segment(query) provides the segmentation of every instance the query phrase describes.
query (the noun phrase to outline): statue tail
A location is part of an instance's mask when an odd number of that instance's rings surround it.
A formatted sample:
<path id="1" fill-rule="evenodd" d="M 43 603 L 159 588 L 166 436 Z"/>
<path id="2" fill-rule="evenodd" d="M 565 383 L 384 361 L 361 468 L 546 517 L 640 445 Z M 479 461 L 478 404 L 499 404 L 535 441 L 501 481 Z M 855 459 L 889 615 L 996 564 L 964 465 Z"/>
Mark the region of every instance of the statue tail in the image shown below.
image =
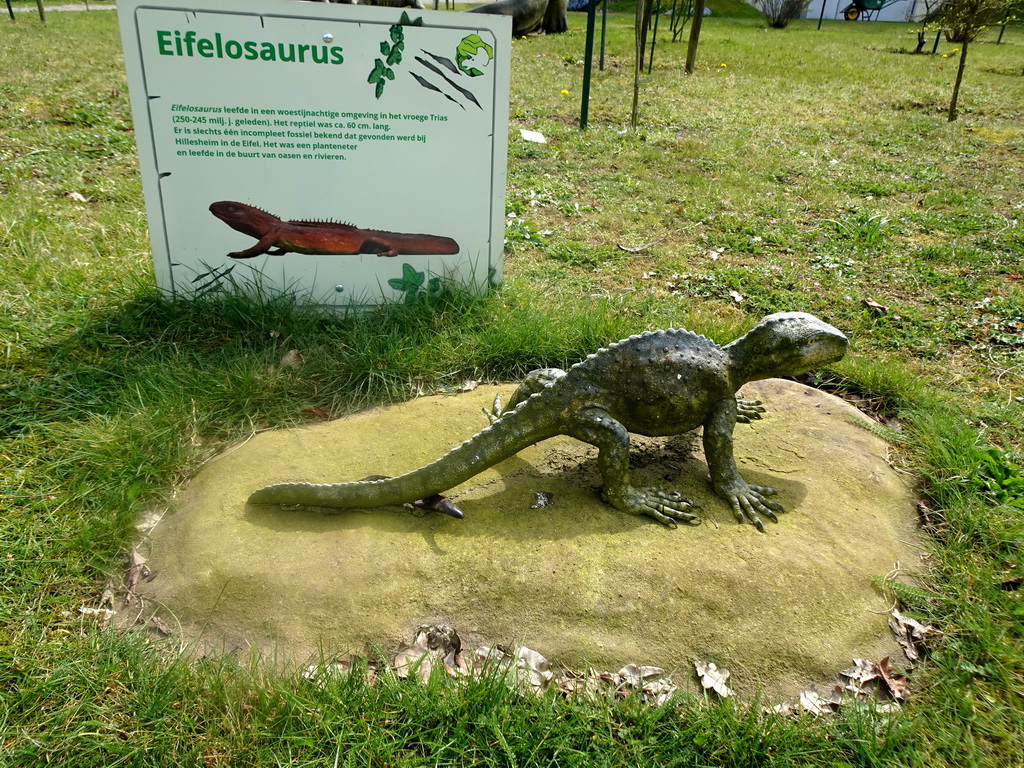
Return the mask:
<path id="1" fill-rule="evenodd" d="M 430 464 L 398 477 L 330 484 L 286 483 L 267 486 L 255 491 L 247 501 L 252 504 L 287 504 L 344 508 L 375 507 L 407 503 L 446 491 L 531 445 L 561 433 L 559 429 L 537 404 L 535 395 L 462 444 Z"/>

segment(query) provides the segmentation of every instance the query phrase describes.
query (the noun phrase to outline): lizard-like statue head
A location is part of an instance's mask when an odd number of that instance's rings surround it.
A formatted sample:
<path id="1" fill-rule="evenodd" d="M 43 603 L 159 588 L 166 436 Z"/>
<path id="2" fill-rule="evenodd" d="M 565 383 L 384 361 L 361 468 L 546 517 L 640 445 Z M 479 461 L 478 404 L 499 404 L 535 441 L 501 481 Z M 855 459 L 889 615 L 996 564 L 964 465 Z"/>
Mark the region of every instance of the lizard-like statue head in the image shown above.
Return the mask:
<path id="1" fill-rule="evenodd" d="M 812 315 L 800 312 L 783 312 L 766 316 L 745 335 L 726 346 L 736 370 L 745 381 L 784 376 L 794 376 L 840 360 L 845 354 L 849 346 L 848 338 L 836 328 Z"/>

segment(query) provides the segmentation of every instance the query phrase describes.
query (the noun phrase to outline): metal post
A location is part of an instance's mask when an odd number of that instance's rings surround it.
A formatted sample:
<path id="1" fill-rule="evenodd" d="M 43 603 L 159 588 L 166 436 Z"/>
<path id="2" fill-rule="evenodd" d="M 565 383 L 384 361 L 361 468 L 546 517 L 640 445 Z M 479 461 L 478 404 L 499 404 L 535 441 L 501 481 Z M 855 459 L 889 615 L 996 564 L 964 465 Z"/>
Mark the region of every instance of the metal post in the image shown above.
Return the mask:
<path id="1" fill-rule="evenodd" d="M 825 11 L 825 8 L 827 0 L 822 0 L 821 11 L 817 28 L 820 32 Z"/>
<path id="2" fill-rule="evenodd" d="M 596 7 L 599 0 L 590 0 L 588 7 L 587 24 L 585 42 L 585 55 L 583 79 L 580 126 L 581 131 L 586 129 L 588 121 L 590 88 L 596 17 Z"/>
<path id="3" fill-rule="evenodd" d="M 608 0 L 604 0 L 602 4 L 602 24 L 600 49 L 599 68 L 602 72 L 604 68 L 605 49 L 608 8 Z"/>
<path id="4" fill-rule="evenodd" d="M 936 36 L 931 53 L 933 55 L 936 53 L 942 31 L 943 30 L 939 29 L 936 34 Z"/>
<path id="5" fill-rule="evenodd" d="M 42 0 L 36 0 L 38 10 L 41 22 L 45 24 L 45 14 Z"/>
<path id="6" fill-rule="evenodd" d="M 660 0 L 655 0 L 655 5 L 652 12 L 654 16 L 654 23 L 652 32 L 652 36 L 650 56 L 648 71 L 649 76 L 651 74 L 653 67 L 653 62 L 656 43 L 659 17 L 661 11 Z"/>
<path id="7" fill-rule="evenodd" d="M 7 9 L 9 13 L 11 21 L 15 21 L 15 15 L 14 15 L 10 0 L 6 0 Z"/>

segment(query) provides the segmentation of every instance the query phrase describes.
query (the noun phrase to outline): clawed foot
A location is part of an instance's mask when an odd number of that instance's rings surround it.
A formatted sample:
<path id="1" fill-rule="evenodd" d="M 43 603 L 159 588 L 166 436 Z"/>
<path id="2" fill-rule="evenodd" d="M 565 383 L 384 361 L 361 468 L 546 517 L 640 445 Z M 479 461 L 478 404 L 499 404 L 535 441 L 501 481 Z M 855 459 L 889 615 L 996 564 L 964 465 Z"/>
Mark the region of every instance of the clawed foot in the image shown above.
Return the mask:
<path id="1" fill-rule="evenodd" d="M 737 519 L 740 523 L 749 522 L 762 532 L 766 530 L 758 514 L 764 515 L 774 522 L 778 523 L 777 513 L 785 512 L 783 505 L 766 497 L 777 494 L 775 489 L 743 483 L 743 487 L 735 490 L 727 489 L 717 489 L 718 494 L 729 502 Z"/>
<path id="2" fill-rule="evenodd" d="M 657 488 L 628 488 L 621 500 L 607 499 L 616 507 L 631 514 L 648 515 L 669 528 L 677 528 L 676 521 L 681 521 L 696 525 L 701 524 L 702 518 L 686 510 L 700 509 L 691 500 L 684 497 L 679 492 L 662 490 Z"/>
<path id="3" fill-rule="evenodd" d="M 761 419 L 763 414 L 767 411 L 761 400 L 748 400 L 743 398 L 741 393 L 737 393 L 736 398 L 737 412 L 736 421 L 740 423 L 750 423 L 751 421 Z"/>
<path id="4" fill-rule="evenodd" d="M 412 502 L 411 506 L 417 509 L 424 510 L 441 512 L 454 518 L 463 519 L 465 516 L 461 509 L 457 507 L 452 500 L 440 494 L 435 494 Z"/>
<path id="5" fill-rule="evenodd" d="M 483 407 L 482 410 L 488 420 L 489 424 L 493 424 L 502 416 L 502 405 L 500 393 L 495 395 L 492 408 Z"/>

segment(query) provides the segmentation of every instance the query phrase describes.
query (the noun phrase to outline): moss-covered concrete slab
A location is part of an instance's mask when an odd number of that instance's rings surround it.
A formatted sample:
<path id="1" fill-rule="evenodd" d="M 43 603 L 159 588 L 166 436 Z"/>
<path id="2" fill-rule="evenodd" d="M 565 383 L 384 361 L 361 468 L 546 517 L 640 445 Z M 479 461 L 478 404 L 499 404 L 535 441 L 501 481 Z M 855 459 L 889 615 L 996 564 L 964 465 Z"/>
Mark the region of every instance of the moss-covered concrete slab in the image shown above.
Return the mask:
<path id="1" fill-rule="evenodd" d="M 467 516 L 461 521 L 432 512 L 420 518 L 399 507 L 325 515 L 320 511 L 247 506 L 244 499 L 259 486 L 282 481 L 338 482 L 378 474 L 396 475 L 429 462 L 486 424 L 482 411 L 499 388 L 485 387 L 457 396 L 428 397 L 320 425 L 260 434 L 205 466 L 150 537 L 149 565 L 159 575 L 145 587 L 162 608 L 163 620 L 187 639 L 230 650 L 255 645 L 299 662 L 320 651 L 364 653 L 373 645 L 391 653 L 423 623 L 451 623 L 468 643 L 525 643 L 557 663 L 615 670 L 629 661 L 681 669 L 698 657 L 730 669 L 737 690 L 752 692 L 759 686 L 787 695 L 811 682 L 829 681 L 854 658 L 900 654 L 886 625 L 887 601 L 873 583 L 900 563 L 915 565 L 913 499 L 905 481 L 886 464 L 886 443 L 856 422 L 865 417 L 841 399 L 793 383 L 774 380 L 749 386 L 745 394 L 761 397 L 770 409 L 764 420 L 736 428 L 736 458 L 747 481 L 777 488 L 789 511 L 763 533 L 736 522 L 727 506 L 710 492 L 703 455 L 695 435 L 667 440 L 638 439 L 632 460 L 638 484 L 668 483 L 703 506 L 704 525 L 670 530 L 646 518 L 626 516 L 599 501 L 595 448 L 561 437 L 528 449 L 450 492 Z M 534 509 L 537 492 L 552 493 L 553 504 Z"/>

